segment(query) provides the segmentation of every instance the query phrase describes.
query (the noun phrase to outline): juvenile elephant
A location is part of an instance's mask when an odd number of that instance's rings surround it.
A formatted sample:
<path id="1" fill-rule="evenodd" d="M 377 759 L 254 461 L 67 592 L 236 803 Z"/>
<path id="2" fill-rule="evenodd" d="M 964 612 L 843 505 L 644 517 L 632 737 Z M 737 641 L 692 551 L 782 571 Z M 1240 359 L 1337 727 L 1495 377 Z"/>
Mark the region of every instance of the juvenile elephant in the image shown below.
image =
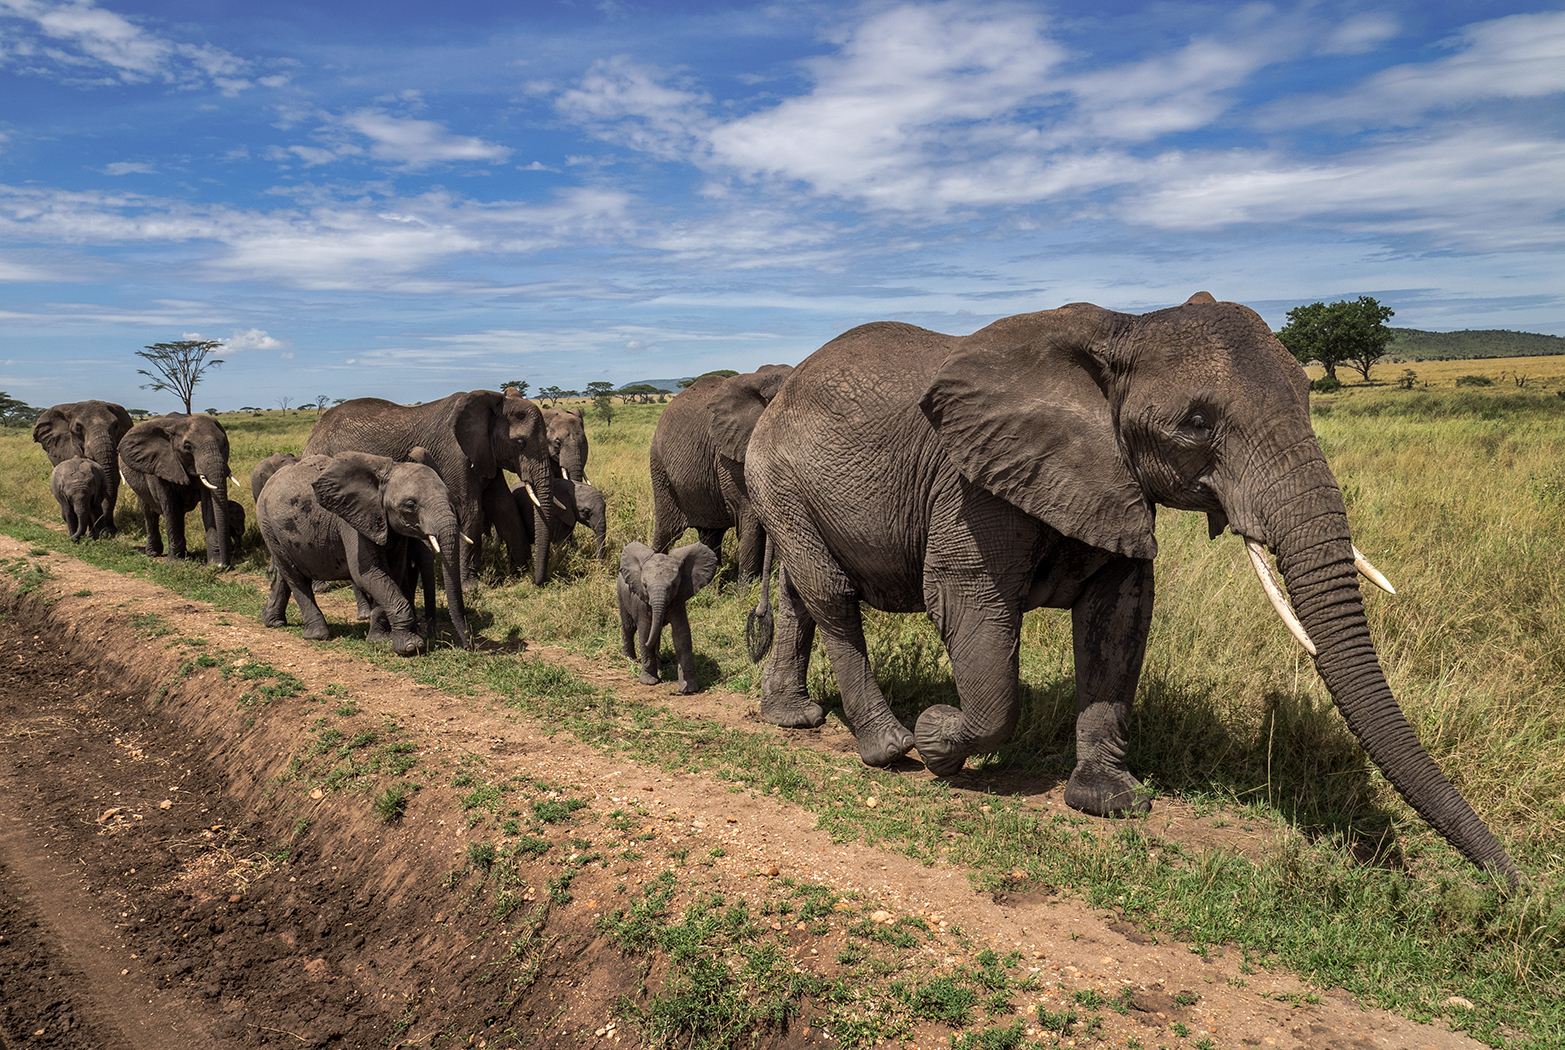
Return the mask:
<path id="1" fill-rule="evenodd" d="M 200 506 L 205 529 L 208 564 L 229 567 L 234 543 L 230 508 L 239 505 L 227 499 L 225 486 L 229 478 L 229 441 L 223 426 L 210 415 L 176 414 L 148 419 L 134 426 L 119 443 L 119 469 L 140 500 L 147 536 L 146 551 L 149 556 L 162 556 L 164 550 L 159 518 L 167 520 L 169 559 L 182 561 L 186 556 L 185 514 Z"/>
<path id="2" fill-rule="evenodd" d="M 587 482 L 585 467 L 589 449 L 584 422 L 583 409 L 565 410 L 545 407 L 542 411 L 546 423 L 551 461 L 555 477 L 568 479 L 574 482 Z"/>
<path id="3" fill-rule="evenodd" d="M 689 528 L 696 528 L 700 541 L 719 554 L 724 533 L 730 528 L 738 528 L 738 567 L 741 578 L 755 578 L 760 572 L 766 535 L 750 506 L 744 483 L 745 449 L 757 420 L 793 370 L 789 365 L 767 365 L 754 372 L 731 377 L 704 375 L 670 402 L 656 425 L 649 455 L 654 504 L 653 548 L 664 552 Z"/>
<path id="4" fill-rule="evenodd" d="M 106 523 L 103 518 L 108 481 L 103 469 L 93 460 L 79 456 L 64 460 L 52 470 L 50 482 L 51 491 L 59 506 L 71 540 L 78 543 L 85 535 L 96 540 L 106 531 Z"/>
<path id="5" fill-rule="evenodd" d="M 602 493 L 595 487 L 585 482 L 575 483 L 564 477 L 553 478 L 552 495 L 554 512 L 550 524 L 550 543 L 561 544 L 569 539 L 577 524 L 585 525 L 593 532 L 596 543 L 596 558 L 602 560 L 605 552 L 607 521 L 606 501 Z M 526 514 L 530 504 L 521 484 L 512 488 L 512 497 L 523 517 L 524 525 L 528 526 L 529 543 L 534 539 L 531 529 L 531 516 Z"/>
<path id="6" fill-rule="evenodd" d="M 273 454 L 258 462 L 251 472 L 250 479 L 252 490 L 253 502 L 258 505 L 261 492 L 269 478 L 283 467 L 296 463 L 300 457 L 292 453 L 280 452 Z"/>
<path id="7" fill-rule="evenodd" d="M 616 583 L 621 622 L 623 652 L 628 659 L 635 659 L 638 634 L 641 648 L 641 684 L 654 685 L 659 683 L 661 634 L 665 623 L 670 624 L 678 668 L 678 693 L 687 694 L 696 692 L 693 648 L 686 602 L 715 578 L 718 556 L 705 544 L 692 544 L 663 555 L 634 540 L 622 550 L 620 574 Z"/>
<path id="8" fill-rule="evenodd" d="M 457 556 L 461 545 L 459 526 L 445 486 L 432 467 L 349 451 L 335 456 L 308 456 L 280 469 L 266 482 L 257 504 L 257 519 L 277 572 L 261 621 L 268 627 L 284 626 L 290 592 L 302 611 L 305 639 L 322 641 L 331 635 L 313 594 L 314 581 L 350 579 L 370 603 L 370 639 L 389 640 L 396 653 L 411 653 L 422 646 L 412 602 L 417 573 L 410 544 L 424 544 L 443 560 L 448 610 L 461 645 L 470 645 Z"/>
<path id="9" fill-rule="evenodd" d="M 304 449 L 306 455 L 359 451 L 403 461 L 414 447 L 424 447 L 449 492 L 462 533 L 471 541 L 459 551 L 463 587 L 478 586 L 476 545 L 490 525 L 501 535 L 517 568 L 529 561 L 529 542 L 501 471 L 510 470 L 531 488 L 535 534 L 543 537 L 531 551 L 534 583 L 541 585 L 547 577 L 548 525 L 544 508 L 551 505 L 551 468 L 546 427 L 540 408 L 511 388 L 503 393 L 484 390 L 454 393 L 443 399 L 416 406 L 404 406 L 376 398 L 356 398 L 327 410 L 313 428 Z"/>
<path id="10" fill-rule="evenodd" d="M 1368 754 L 1415 809 L 1473 862 L 1515 880 L 1513 861 L 1424 750 L 1389 690 L 1368 631 L 1356 572 L 1373 573 L 1352 545 L 1342 495 L 1311 429 L 1306 374 L 1256 313 L 1203 292 L 1174 308 L 1133 316 L 1082 303 L 1003 319 L 967 337 L 954 337 L 899 323 L 866 324 L 834 339 L 803 362 L 754 428 L 746 462 L 747 487 L 783 565 L 774 651 L 763 675 L 761 712 L 779 726 L 818 726 L 825 714 L 808 696 L 806 672 L 818 625 L 865 763 L 884 766 L 914 747 L 932 773 L 955 774 L 970 754 L 994 751 L 1017 725 L 1019 635 L 1023 611 L 1040 607 L 1071 609 L 1078 699 L 1077 763 L 1064 793 L 1068 805 L 1095 815 L 1150 809 L 1126 763 L 1130 711 L 1145 653 L 1153 604 L 1154 506 L 1206 512 L 1214 538 L 1227 526 L 1243 537 L 1273 599 L 1312 653 L 1317 671 Z M 962 707 L 930 706 L 910 734 L 891 713 L 869 668 L 859 602 L 892 612 L 928 611 L 946 646 Z M 1288 609 L 1264 561 L 1263 548 L 1274 550 L 1298 614 Z"/>
<path id="11" fill-rule="evenodd" d="M 102 530 L 111 536 L 117 534 L 114 518 L 120 480 L 117 449 L 120 442 L 133 426 L 132 418 L 121 405 L 98 400 L 55 405 L 40 414 L 33 431 L 33 440 L 41 444 L 53 467 L 75 457 L 84 457 L 96 463 L 104 473 L 106 485 L 94 514 Z"/>

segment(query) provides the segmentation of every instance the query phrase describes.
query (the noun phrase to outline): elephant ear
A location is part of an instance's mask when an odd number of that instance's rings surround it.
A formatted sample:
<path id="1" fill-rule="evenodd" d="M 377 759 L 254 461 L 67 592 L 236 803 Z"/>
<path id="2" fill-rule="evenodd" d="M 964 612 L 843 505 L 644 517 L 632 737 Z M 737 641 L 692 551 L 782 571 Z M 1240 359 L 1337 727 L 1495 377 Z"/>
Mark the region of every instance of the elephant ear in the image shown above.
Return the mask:
<path id="1" fill-rule="evenodd" d="M 766 365 L 754 372 L 728 378 L 708 401 L 712 441 L 717 453 L 742 465 L 750 437 L 762 413 L 775 397 L 794 368 L 789 365 Z"/>
<path id="2" fill-rule="evenodd" d="M 52 463 L 56 464 L 83 453 L 83 445 L 73 429 L 71 418 L 57 408 L 51 408 L 44 411 L 37 420 L 33 433 L 33 440 L 41 444 Z"/>
<path id="3" fill-rule="evenodd" d="M 414 446 L 407 451 L 405 461 L 427 466 L 438 471 L 438 467 L 432 454 L 424 446 Z"/>
<path id="4" fill-rule="evenodd" d="M 355 452 L 345 452 L 330 458 L 310 484 L 320 506 L 343 520 L 377 546 L 384 546 L 389 538 L 389 529 L 382 501 L 382 491 L 394 462 L 388 458 Z"/>
<path id="5" fill-rule="evenodd" d="M 703 543 L 696 543 L 670 552 L 669 556 L 678 560 L 680 584 L 678 596 L 679 600 L 688 600 L 710 583 L 717 573 L 718 559 L 715 553 Z"/>
<path id="6" fill-rule="evenodd" d="M 620 562 L 620 576 L 637 596 L 644 602 L 649 602 L 643 581 L 643 567 L 648 558 L 652 557 L 654 553 L 651 548 L 637 541 L 632 541 L 623 547 Z"/>
<path id="7" fill-rule="evenodd" d="M 190 480 L 182 461 L 175 451 L 171 434 L 158 423 L 149 421 L 134 426 L 121 441 L 118 450 L 120 457 L 124 463 L 137 472 L 158 477 L 168 483 L 178 485 L 186 484 Z"/>
<path id="8" fill-rule="evenodd" d="M 478 477 L 486 479 L 495 477 L 499 468 L 493 451 L 492 434 L 504 395 L 496 391 L 478 390 L 459 395 L 455 408 L 453 427 L 456 440 Z"/>
<path id="9" fill-rule="evenodd" d="M 1111 358 L 1115 337 L 1125 330 L 1132 318 L 1083 303 L 1002 320 L 957 342 L 922 398 L 921 406 L 955 465 L 965 477 L 1073 539 L 1126 556 L 1151 559 L 1157 552 L 1152 509 L 1122 456 L 1108 391 L 1117 363 Z"/>

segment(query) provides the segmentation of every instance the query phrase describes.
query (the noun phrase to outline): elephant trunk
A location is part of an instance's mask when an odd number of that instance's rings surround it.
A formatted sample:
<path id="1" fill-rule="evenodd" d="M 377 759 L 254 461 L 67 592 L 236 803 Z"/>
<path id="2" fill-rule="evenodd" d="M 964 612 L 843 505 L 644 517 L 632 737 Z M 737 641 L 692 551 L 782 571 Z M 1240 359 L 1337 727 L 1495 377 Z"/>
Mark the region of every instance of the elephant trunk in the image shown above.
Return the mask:
<path id="1" fill-rule="evenodd" d="M 436 534 L 439 544 L 447 606 L 454 630 L 462 647 L 471 648 L 471 641 L 466 616 L 461 576 L 461 552 L 464 545 L 456 516 L 452 514 L 442 522 Z"/>
<path id="2" fill-rule="evenodd" d="M 197 456 L 198 483 L 202 486 L 200 498 L 204 507 L 210 507 L 210 513 L 202 516 L 212 523 L 213 532 L 207 536 L 207 553 L 209 563 L 225 568 L 231 565 L 231 542 L 230 538 L 227 488 L 229 471 L 226 456 Z"/>
<path id="3" fill-rule="evenodd" d="M 1267 531 L 1300 623 L 1316 647 L 1315 666 L 1347 724 L 1378 767 L 1418 814 L 1475 864 L 1516 883 L 1517 868 L 1497 839 L 1433 761 L 1403 714 L 1387 682 L 1369 633 L 1342 496 L 1323 459 L 1298 471 L 1285 485 L 1298 495 L 1267 518 Z"/>
<path id="4" fill-rule="evenodd" d="M 98 464 L 103 471 L 107 482 L 107 487 L 100 504 L 93 508 L 93 516 L 98 519 L 97 524 L 111 535 L 116 532 L 113 519 L 121 477 L 116 444 L 108 434 L 88 436 L 82 455 Z"/>
<path id="5" fill-rule="evenodd" d="M 533 576 L 535 585 L 541 586 L 546 582 L 548 574 L 549 550 L 552 534 L 553 514 L 553 494 L 548 461 L 545 457 L 541 469 L 531 470 L 526 473 L 518 472 L 518 476 L 532 488 L 529 494 L 534 527 Z M 525 467 L 526 463 L 519 463 L 517 467 Z"/>

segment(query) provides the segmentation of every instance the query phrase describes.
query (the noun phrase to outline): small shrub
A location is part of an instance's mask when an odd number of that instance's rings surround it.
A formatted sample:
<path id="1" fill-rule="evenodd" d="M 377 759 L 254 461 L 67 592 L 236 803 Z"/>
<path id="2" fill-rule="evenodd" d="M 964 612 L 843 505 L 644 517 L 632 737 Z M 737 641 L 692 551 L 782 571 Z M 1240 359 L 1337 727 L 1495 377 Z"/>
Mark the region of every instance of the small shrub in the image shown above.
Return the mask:
<path id="1" fill-rule="evenodd" d="M 404 815 L 411 791 L 407 785 L 396 785 L 387 788 L 376 796 L 372 804 L 372 810 L 376 818 L 384 823 L 390 824 L 399 821 Z"/>
<path id="2" fill-rule="evenodd" d="M 1486 387 L 1494 385 L 1494 381 L 1488 377 L 1475 375 L 1464 375 L 1454 380 L 1457 387 L 1469 386 L 1476 387 Z"/>
<path id="3" fill-rule="evenodd" d="M 497 858 L 497 851 L 494 845 L 490 843 L 479 843 L 475 842 L 468 845 L 466 853 L 468 865 L 476 870 L 487 871 Z"/>
<path id="4" fill-rule="evenodd" d="M 1341 381 L 1331 376 L 1324 376 L 1311 382 L 1310 387 L 1311 392 L 1328 393 L 1333 393 L 1341 389 L 1342 385 Z"/>

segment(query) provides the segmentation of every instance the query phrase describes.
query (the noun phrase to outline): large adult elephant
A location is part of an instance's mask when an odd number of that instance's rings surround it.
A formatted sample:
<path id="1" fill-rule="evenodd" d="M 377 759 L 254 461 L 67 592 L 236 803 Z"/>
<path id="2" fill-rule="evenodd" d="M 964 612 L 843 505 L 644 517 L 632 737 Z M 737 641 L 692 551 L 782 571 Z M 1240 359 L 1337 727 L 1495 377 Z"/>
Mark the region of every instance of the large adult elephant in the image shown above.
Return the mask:
<path id="1" fill-rule="evenodd" d="M 99 400 L 54 405 L 40 414 L 33 431 L 33 440 L 41 444 L 53 468 L 76 456 L 94 461 L 103 471 L 108 485 L 98 503 L 95 516 L 109 536 L 117 533 L 114 518 L 120 480 L 117 452 L 119 443 L 134 425 L 131 417 L 121 405 Z"/>
<path id="2" fill-rule="evenodd" d="M 165 552 L 158 519 L 165 519 L 168 532 L 167 558 L 179 561 L 187 557 L 185 515 L 199 505 L 205 527 L 207 561 L 222 568 L 231 565 L 234 504 L 227 497 L 226 488 L 229 478 L 229 439 L 221 424 L 213 416 L 174 414 L 150 418 L 134 426 L 119 443 L 117 473 L 122 473 L 141 504 L 147 536 L 146 553 L 156 558 Z"/>
<path id="3" fill-rule="evenodd" d="M 588 484 L 585 469 L 589 448 L 584 422 L 583 409 L 567 410 L 547 408 L 542 410 L 547 428 L 550 456 L 555 476 L 567 478 L 573 482 Z"/>
<path id="4" fill-rule="evenodd" d="M 672 400 L 663 412 L 654 431 L 649 456 L 654 503 L 653 550 L 664 554 L 688 528 L 696 528 L 700 541 L 720 556 L 725 530 L 737 527 L 739 540 L 738 567 L 742 578 L 759 576 L 766 536 L 750 505 L 744 482 L 745 449 L 755 424 L 794 368 L 788 365 L 767 365 L 754 372 L 730 377 L 705 375 Z"/>
<path id="5" fill-rule="evenodd" d="M 355 398 L 324 412 L 305 443 L 304 455 L 361 451 L 403 462 L 415 447 L 422 446 L 449 491 L 463 534 L 472 542 L 461 544 L 461 571 L 463 588 L 478 586 L 476 551 L 488 526 L 492 523 L 506 544 L 513 564 L 520 568 L 528 561 L 528 541 L 501 470 L 510 470 L 533 489 L 535 534 L 540 538 L 531 551 L 534 582 L 541 585 L 548 575 L 549 515 L 541 509 L 551 506 L 550 463 L 545 422 L 539 407 L 511 388 L 503 393 L 490 390 L 463 391 L 419 406 L 405 406 L 377 398 Z"/>
<path id="6" fill-rule="evenodd" d="M 1064 793 L 1068 805 L 1095 815 L 1150 809 L 1126 763 L 1128 717 L 1145 654 L 1153 603 L 1154 506 L 1207 512 L 1214 537 L 1226 526 L 1243 537 L 1282 611 L 1288 610 L 1261 552 L 1274 551 L 1298 614 L 1288 611 L 1335 702 L 1372 759 L 1419 813 L 1476 864 L 1515 879 L 1515 864 L 1423 748 L 1390 692 L 1368 632 L 1356 573 L 1365 563 L 1352 544 L 1340 490 L 1311 429 L 1306 374 L 1253 311 L 1202 292 L 1179 307 L 1133 316 L 1082 303 L 1003 319 L 964 338 L 897 323 L 871 323 L 843 334 L 803 362 L 757 424 L 749 444 L 746 475 L 751 497 L 783 564 L 775 648 L 763 677 L 761 714 L 778 725 L 817 726 L 825 715 L 808 696 L 806 670 L 817 624 L 865 763 L 884 766 L 913 747 L 936 775 L 956 774 L 967 756 L 999 748 L 1017 725 L 1019 634 L 1023 611 L 1044 606 L 1071 609 L 1078 699 L 1077 763 Z M 932 706 L 910 734 L 891 713 L 870 671 L 859 602 L 896 613 L 926 610 L 946 645 L 962 707 Z"/>

